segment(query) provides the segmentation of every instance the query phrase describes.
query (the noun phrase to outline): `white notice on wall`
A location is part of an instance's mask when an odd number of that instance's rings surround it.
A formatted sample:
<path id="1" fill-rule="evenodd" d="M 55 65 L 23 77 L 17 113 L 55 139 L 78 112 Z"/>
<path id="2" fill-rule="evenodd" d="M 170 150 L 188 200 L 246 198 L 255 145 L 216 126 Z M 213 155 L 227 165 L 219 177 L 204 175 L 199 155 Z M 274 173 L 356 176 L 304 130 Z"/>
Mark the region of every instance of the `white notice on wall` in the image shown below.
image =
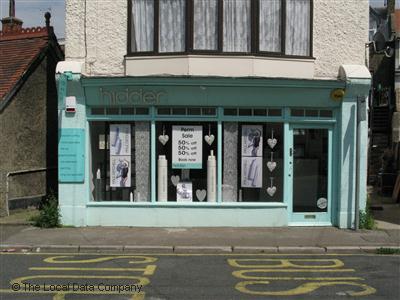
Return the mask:
<path id="1" fill-rule="evenodd" d="M 172 169 L 202 169 L 202 145 L 203 137 L 202 126 L 172 126 Z"/>

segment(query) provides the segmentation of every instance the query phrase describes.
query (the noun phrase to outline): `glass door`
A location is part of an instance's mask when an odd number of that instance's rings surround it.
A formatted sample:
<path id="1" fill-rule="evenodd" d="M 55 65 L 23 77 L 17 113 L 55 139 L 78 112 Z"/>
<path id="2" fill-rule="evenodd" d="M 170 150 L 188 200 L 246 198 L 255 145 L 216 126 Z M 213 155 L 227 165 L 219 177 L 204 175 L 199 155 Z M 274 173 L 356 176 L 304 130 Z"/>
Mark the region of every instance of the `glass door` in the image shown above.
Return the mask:
<path id="1" fill-rule="evenodd" d="M 331 150 L 332 130 L 329 128 L 313 128 L 293 125 L 291 128 L 293 138 L 289 158 L 289 175 L 292 179 L 292 193 L 291 214 L 290 219 L 291 225 L 331 225 L 331 174 L 332 170 L 331 165 Z"/>

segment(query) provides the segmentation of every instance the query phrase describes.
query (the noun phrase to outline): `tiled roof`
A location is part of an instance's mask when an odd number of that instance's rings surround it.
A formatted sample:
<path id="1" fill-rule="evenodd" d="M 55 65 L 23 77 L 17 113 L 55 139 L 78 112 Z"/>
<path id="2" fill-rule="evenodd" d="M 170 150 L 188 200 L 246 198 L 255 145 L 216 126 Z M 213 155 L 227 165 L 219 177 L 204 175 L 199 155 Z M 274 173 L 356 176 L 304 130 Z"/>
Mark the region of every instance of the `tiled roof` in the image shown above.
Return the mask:
<path id="1" fill-rule="evenodd" d="M 0 104 L 5 97 L 22 78 L 32 64 L 47 47 L 49 39 L 48 29 L 45 27 L 39 27 L 35 28 L 27 28 L 12 32 L 0 31 Z"/>

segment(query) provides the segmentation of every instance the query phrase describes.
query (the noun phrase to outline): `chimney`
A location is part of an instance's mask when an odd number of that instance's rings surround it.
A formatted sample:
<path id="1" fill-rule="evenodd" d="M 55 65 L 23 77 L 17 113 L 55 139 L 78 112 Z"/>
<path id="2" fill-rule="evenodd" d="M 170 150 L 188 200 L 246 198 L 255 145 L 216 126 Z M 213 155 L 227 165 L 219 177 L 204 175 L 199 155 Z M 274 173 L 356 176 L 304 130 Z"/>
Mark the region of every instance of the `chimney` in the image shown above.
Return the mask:
<path id="1" fill-rule="evenodd" d="M 22 24 L 23 24 L 22 20 L 19 19 L 15 17 L 15 0 L 9 0 L 9 16 L 4 18 L 1 20 L 2 24 L 2 31 L 5 32 L 20 31 L 22 28 Z"/>

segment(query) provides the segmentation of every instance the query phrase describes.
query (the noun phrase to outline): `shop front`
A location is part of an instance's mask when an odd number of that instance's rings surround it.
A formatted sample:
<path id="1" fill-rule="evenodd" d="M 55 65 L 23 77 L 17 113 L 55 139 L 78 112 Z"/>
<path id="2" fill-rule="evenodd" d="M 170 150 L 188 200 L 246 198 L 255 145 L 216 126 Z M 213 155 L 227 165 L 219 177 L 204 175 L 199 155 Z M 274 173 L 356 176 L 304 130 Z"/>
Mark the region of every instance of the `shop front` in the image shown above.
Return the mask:
<path id="1" fill-rule="evenodd" d="M 364 175 L 358 177 L 355 170 L 365 168 L 365 159 L 361 157 L 361 164 L 356 164 L 357 133 L 366 135 L 366 121 L 357 119 L 357 99 L 368 92 L 368 80 L 352 83 L 348 80 L 310 80 L 290 79 L 178 77 L 95 78 L 63 73 L 59 77 L 59 91 L 64 89 L 68 99 L 76 99 L 76 110 L 68 113 L 63 105 L 62 91 L 60 98 L 59 187 L 61 212 L 64 224 L 79 226 L 238 226 L 328 226 L 351 227 L 354 219 L 354 205 L 357 191 L 364 182 Z M 365 207 L 363 186 L 357 196 Z"/>

